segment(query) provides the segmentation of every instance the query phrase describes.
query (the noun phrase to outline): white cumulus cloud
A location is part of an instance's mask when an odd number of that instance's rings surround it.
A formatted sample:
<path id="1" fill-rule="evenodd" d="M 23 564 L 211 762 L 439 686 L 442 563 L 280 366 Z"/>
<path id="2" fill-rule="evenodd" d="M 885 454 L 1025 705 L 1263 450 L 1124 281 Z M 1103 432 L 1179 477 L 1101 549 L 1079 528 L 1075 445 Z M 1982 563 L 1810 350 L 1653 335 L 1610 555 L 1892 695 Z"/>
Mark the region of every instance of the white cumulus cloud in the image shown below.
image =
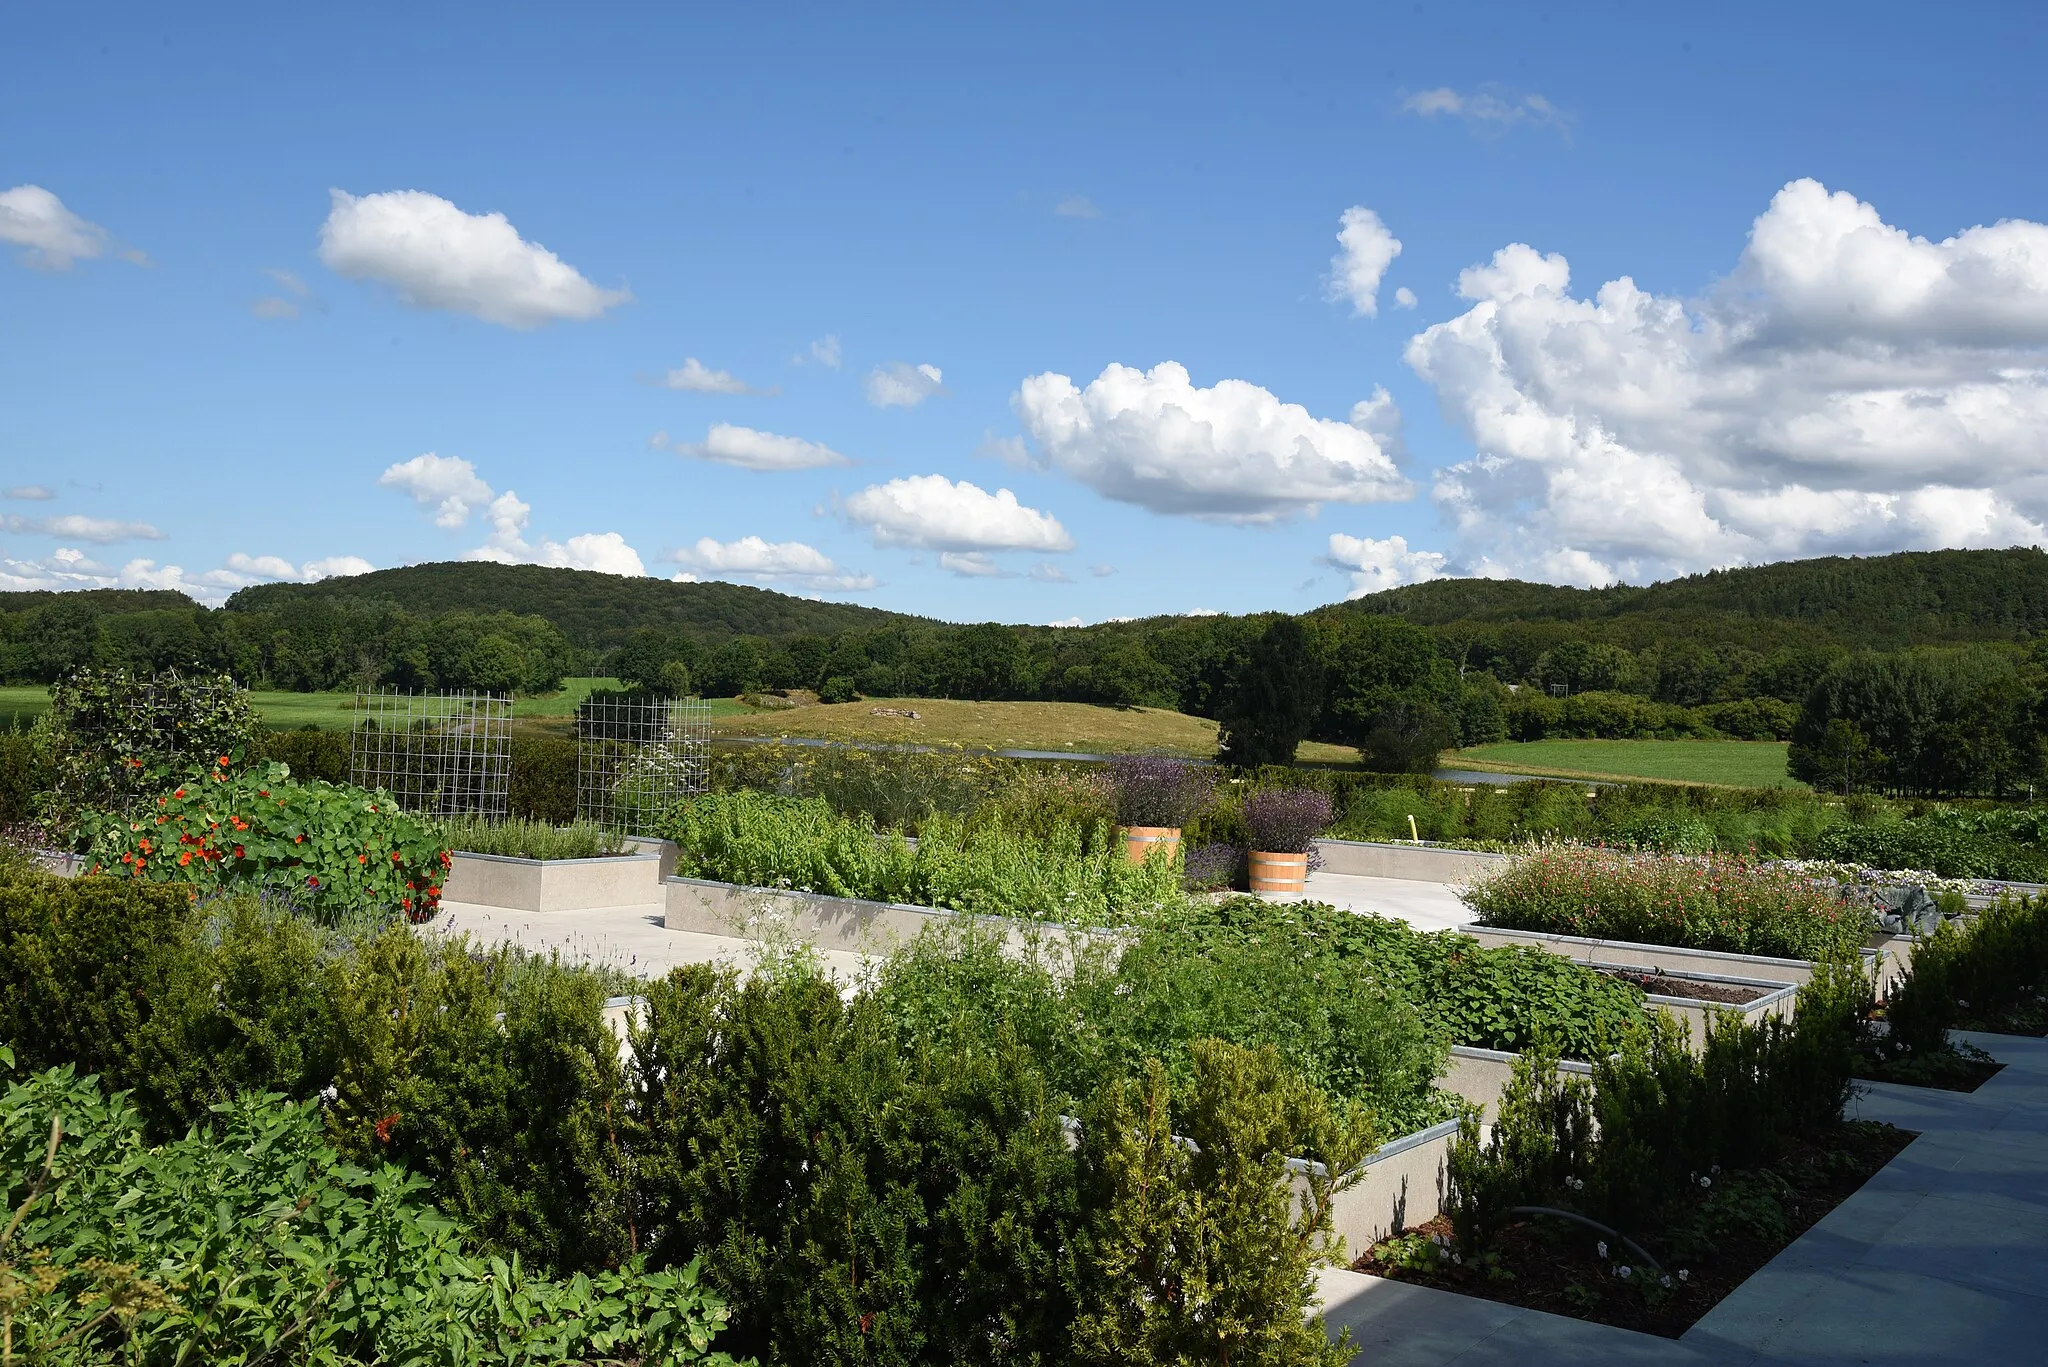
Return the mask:
<path id="1" fill-rule="evenodd" d="M 1354 598 L 1400 585 L 1444 577 L 1448 557 L 1443 553 L 1411 549 L 1403 536 L 1393 535 L 1383 539 L 1361 538 L 1338 533 L 1329 537 L 1327 562 L 1349 574 L 1353 585 L 1347 597 Z"/>
<path id="2" fill-rule="evenodd" d="M 1386 271 L 1403 247 L 1374 211 L 1363 206 L 1354 206 L 1342 213 L 1338 235 L 1339 251 L 1332 261 L 1329 291 L 1331 299 L 1350 302 L 1355 316 L 1375 317 L 1378 311 L 1377 294 Z"/>
<path id="3" fill-rule="evenodd" d="M 488 505 L 495 496 L 491 486 L 477 475 L 473 464 L 466 459 L 443 457 L 430 452 L 390 466 L 379 476 L 379 485 L 408 493 L 420 506 L 435 508 L 435 524 L 448 530 L 462 526 L 474 512 Z"/>
<path id="4" fill-rule="evenodd" d="M 682 366 L 667 372 L 659 382 L 663 387 L 684 392 L 729 395 L 747 395 L 761 393 L 727 370 L 710 368 L 695 357 L 686 357 Z"/>
<path id="5" fill-rule="evenodd" d="M 636 577 L 647 572 L 639 555 L 618 532 L 583 533 L 559 542 L 545 537 L 530 543 L 525 536 L 532 508 L 511 489 L 500 493 L 480 477 L 469 460 L 427 454 L 387 467 L 378 484 L 408 493 L 421 507 L 433 509 L 435 525 L 452 530 L 464 526 L 473 514 L 479 514 L 490 530 L 483 544 L 463 553 L 463 559 L 593 570 Z"/>
<path id="6" fill-rule="evenodd" d="M 1419 300 L 1412 290 L 1404 286 L 1396 289 L 1394 296 L 1395 307 L 1405 310 L 1417 307 Z"/>
<path id="7" fill-rule="evenodd" d="M 469 214 L 444 198 L 414 189 L 357 196 L 335 189 L 330 214 L 320 229 L 319 255 L 324 264 L 344 277 L 380 281 L 395 287 L 403 301 L 416 307 L 448 309 L 512 328 L 530 328 L 553 321 L 590 319 L 631 298 L 626 290 L 602 290 L 542 245 L 524 240 L 502 213 Z"/>
<path id="8" fill-rule="evenodd" d="M 47 501 L 55 498 L 55 492 L 50 487 L 39 485 L 17 485 L 0 490 L 0 498 L 24 501 Z"/>
<path id="9" fill-rule="evenodd" d="M 875 368 L 863 381 L 868 403 L 878 407 L 914 407 L 942 391 L 942 371 L 932 364 L 911 365 L 903 362 L 892 362 Z"/>
<path id="10" fill-rule="evenodd" d="M 1368 503 L 1407 499 L 1413 489 L 1395 466 L 1396 449 L 1360 425 L 1319 418 L 1248 381 L 1225 379 L 1206 389 L 1195 388 L 1185 367 L 1168 360 L 1146 371 L 1113 363 L 1083 390 L 1065 375 L 1050 372 L 1025 378 L 1011 403 L 1045 463 L 1112 498 L 1168 514 L 1185 514 L 1238 523 L 1266 523 L 1313 511 L 1324 502 Z"/>
<path id="11" fill-rule="evenodd" d="M 1059 552 L 1070 550 L 1074 542 L 1054 515 L 1021 504 L 1012 491 L 1004 487 L 992 494 L 974 484 L 936 474 L 899 478 L 858 491 L 843 502 L 843 513 L 853 522 L 868 529 L 879 544 L 954 551 L 1025 550 Z"/>
<path id="12" fill-rule="evenodd" d="M 2048 541 L 2048 475 L 2039 434 L 2048 429 L 2048 225 L 2011 219 L 1934 242 L 1886 224 L 1874 207 L 1804 179 L 1784 186 L 1757 221 L 1733 273 L 1694 300 L 1651 294 L 1623 276 L 1577 298 L 1565 259 L 1514 243 L 1459 277 L 1469 310 L 1412 338 L 1406 357 L 1474 440 L 1476 456 L 1439 472 L 1434 498 L 1456 528 L 1467 568 L 1588 584 L 1642 580 L 1759 560 L 1944 546 L 1991 546 Z"/>
<path id="13" fill-rule="evenodd" d="M 857 591 L 875 587 L 877 581 L 871 574 L 843 569 L 821 551 L 801 541 L 771 542 L 753 534 L 725 543 L 706 536 L 692 545 L 672 552 L 666 558 L 689 569 L 691 583 L 703 577 L 736 578 L 818 591 Z"/>
<path id="14" fill-rule="evenodd" d="M 725 423 L 711 425 L 703 442 L 692 443 L 671 440 L 666 432 L 657 432 L 649 443 L 652 448 L 756 471 L 790 471 L 851 464 L 847 457 L 825 445 L 798 438 Z"/>
<path id="15" fill-rule="evenodd" d="M 1005 569 L 987 552 L 945 552 L 940 555 L 939 564 L 942 569 L 957 576 L 969 578 L 1005 578 L 1014 577 L 1013 573 Z"/>
<path id="16" fill-rule="evenodd" d="M 95 259 L 115 248 L 108 231 L 70 211 L 57 195 L 38 185 L 24 184 L 0 192 L 0 242 L 21 248 L 19 259 L 32 268 L 51 271 L 67 270 L 76 261 Z M 139 263 L 145 259 L 139 253 L 127 252 L 122 255 Z"/>
<path id="17" fill-rule="evenodd" d="M 252 583 L 283 580 L 313 582 L 328 578 L 354 576 L 372 572 L 376 567 L 360 557 L 342 555 L 309 560 L 296 565 L 282 557 L 271 555 L 251 555 L 238 552 L 228 555 L 224 568 Z"/>

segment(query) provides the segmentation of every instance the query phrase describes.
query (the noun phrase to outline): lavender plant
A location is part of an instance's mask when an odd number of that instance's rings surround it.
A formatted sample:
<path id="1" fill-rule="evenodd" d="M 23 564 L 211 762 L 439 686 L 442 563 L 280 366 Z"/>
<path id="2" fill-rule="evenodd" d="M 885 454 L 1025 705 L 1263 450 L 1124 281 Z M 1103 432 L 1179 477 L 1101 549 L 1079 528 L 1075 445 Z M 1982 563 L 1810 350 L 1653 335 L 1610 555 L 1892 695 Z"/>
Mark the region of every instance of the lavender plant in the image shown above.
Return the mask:
<path id="1" fill-rule="evenodd" d="M 1323 793 L 1308 789 L 1270 789 L 1254 793 L 1244 801 L 1243 816 L 1254 850 L 1266 853 L 1307 853 L 1317 835 L 1332 822 L 1335 812 L 1331 799 Z"/>
<path id="2" fill-rule="evenodd" d="M 1213 772 L 1182 760 L 1157 756 L 1122 756 L 1112 761 L 1110 768 L 1119 823 L 1128 826 L 1181 827 L 1208 804 L 1214 780 Z"/>

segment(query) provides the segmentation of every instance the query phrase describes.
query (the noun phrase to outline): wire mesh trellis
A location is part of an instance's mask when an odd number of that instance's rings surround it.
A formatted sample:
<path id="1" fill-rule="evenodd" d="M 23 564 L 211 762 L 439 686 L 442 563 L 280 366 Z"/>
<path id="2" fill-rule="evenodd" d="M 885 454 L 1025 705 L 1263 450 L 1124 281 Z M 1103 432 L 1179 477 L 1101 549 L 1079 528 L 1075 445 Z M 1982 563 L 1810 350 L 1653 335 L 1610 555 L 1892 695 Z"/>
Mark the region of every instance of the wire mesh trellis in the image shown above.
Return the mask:
<path id="1" fill-rule="evenodd" d="M 654 834 L 655 819 L 674 802 L 705 790 L 709 776 L 708 705 L 700 700 L 604 694 L 585 699 L 578 708 L 578 818 L 634 836 Z"/>
<path id="2" fill-rule="evenodd" d="M 358 786 L 388 789 L 407 810 L 430 815 L 478 815 L 490 820 L 505 820 L 509 807 L 511 699 L 507 696 L 465 692 L 410 692 L 382 691 L 358 693 L 351 739 L 351 778 Z"/>

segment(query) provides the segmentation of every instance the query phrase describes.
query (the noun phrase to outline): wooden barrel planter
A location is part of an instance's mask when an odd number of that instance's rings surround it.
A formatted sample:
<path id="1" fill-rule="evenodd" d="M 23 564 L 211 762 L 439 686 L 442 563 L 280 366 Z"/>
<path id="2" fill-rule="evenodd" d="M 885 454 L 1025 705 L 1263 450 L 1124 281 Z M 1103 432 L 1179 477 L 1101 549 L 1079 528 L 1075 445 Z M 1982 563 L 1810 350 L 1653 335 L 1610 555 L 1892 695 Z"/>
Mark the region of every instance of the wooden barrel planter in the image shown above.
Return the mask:
<path id="1" fill-rule="evenodd" d="M 1152 850 L 1163 847 L 1169 861 L 1178 853 L 1181 837 L 1181 829 L 1176 827 L 1127 826 L 1120 828 L 1127 858 L 1132 864 L 1141 864 Z"/>
<path id="2" fill-rule="evenodd" d="M 1253 851 L 1249 857 L 1250 890 L 1255 893 L 1301 894 L 1305 891 L 1308 857 L 1306 853 L 1283 853 Z"/>

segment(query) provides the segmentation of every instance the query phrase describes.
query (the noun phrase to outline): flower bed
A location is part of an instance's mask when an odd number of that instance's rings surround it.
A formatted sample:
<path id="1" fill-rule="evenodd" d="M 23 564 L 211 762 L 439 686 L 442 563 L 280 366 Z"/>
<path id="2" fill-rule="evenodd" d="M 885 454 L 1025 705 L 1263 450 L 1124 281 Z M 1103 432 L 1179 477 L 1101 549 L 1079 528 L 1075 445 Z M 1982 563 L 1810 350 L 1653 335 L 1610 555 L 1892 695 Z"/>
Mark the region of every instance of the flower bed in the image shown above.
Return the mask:
<path id="1" fill-rule="evenodd" d="M 1721 856 L 1643 856 L 1593 847 L 1544 847 L 1476 880 L 1460 894 L 1486 925 L 1508 929 L 1816 961 L 1853 960 L 1876 927 L 1868 909 L 1845 900 L 1836 884 L 1748 858 Z"/>
<path id="2" fill-rule="evenodd" d="M 733 883 L 816 892 L 838 897 L 936 907 L 983 915 L 1094 925 L 1121 924 L 1183 903 L 1177 864 L 1158 855 L 1133 865 L 1107 823 L 1083 828 L 1055 821 L 1043 835 L 1022 834 L 991 821 L 977 823 L 937 813 L 926 818 L 915 843 L 879 830 L 867 819 L 842 816 L 822 799 L 795 799 L 742 791 L 702 795 L 676 809 L 665 832 L 678 847 L 676 874 Z"/>

